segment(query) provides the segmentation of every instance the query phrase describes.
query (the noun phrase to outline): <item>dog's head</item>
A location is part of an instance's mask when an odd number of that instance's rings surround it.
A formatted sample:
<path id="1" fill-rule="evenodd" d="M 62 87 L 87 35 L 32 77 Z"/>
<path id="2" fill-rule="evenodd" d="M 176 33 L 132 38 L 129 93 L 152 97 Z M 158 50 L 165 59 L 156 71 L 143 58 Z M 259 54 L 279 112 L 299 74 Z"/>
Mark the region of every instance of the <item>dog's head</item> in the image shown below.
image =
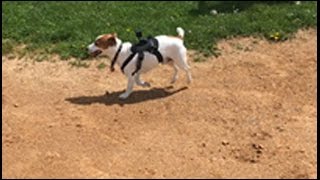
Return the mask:
<path id="1" fill-rule="evenodd" d="M 112 33 L 114 34 L 106 34 L 98 36 L 94 42 L 92 43 L 87 47 L 88 51 L 88 52 L 91 56 L 96 57 L 99 55 L 103 54 L 108 55 L 109 53 L 107 52 L 115 48 L 117 44 L 117 37 L 116 33 Z"/>

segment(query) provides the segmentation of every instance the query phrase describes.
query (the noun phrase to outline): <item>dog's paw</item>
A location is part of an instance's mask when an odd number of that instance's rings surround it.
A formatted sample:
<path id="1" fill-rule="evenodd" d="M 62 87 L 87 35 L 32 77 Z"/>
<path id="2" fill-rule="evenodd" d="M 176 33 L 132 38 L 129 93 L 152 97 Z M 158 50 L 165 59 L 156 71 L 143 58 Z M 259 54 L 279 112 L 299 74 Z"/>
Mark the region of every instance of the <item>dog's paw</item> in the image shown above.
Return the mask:
<path id="1" fill-rule="evenodd" d="M 146 82 L 140 82 L 136 84 L 140 86 L 143 87 L 151 87 L 150 83 Z"/>
<path id="2" fill-rule="evenodd" d="M 142 86 L 145 87 L 151 87 L 151 84 L 147 82 L 144 82 Z"/>
<path id="3" fill-rule="evenodd" d="M 192 78 L 190 77 L 187 78 L 187 83 L 190 84 L 192 83 Z"/>
<path id="4" fill-rule="evenodd" d="M 125 93 L 122 93 L 119 97 L 119 99 L 124 100 L 124 99 L 128 98 L 129 94 Z"/>

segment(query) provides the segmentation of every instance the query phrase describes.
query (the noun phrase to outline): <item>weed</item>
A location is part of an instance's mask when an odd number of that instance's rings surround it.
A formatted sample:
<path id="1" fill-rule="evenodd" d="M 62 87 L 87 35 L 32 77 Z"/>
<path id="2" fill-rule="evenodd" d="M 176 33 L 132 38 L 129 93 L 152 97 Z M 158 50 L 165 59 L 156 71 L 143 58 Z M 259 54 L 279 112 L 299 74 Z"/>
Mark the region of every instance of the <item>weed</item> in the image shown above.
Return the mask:
<path id="1" fill-rule="evenodd" d="M 105 68 L 106 66 L 106 64 L 102 62 L 103 63 L 101 63 L 96 67 L 100 70 L 101 70 Z"/>
<path id="2" fill-rule="evenodd" d="M 90 65 L 87 63 L 80 60 L 77 60 L 69 62 L 70 65 L 74 67 L 79 67 L 88 68 Z"/>

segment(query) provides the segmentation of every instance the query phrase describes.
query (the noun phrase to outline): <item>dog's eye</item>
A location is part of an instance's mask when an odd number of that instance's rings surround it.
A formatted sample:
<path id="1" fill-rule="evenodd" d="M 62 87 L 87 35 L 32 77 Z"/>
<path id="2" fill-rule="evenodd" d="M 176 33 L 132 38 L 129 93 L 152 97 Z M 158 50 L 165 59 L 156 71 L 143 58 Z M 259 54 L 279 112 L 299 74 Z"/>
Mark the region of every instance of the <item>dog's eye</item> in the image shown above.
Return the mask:
<path id="1" fill-rule="evenodd" d="M 97 46 L 100 44 L 97 42 L 95 42 L 94 45 Z"/>

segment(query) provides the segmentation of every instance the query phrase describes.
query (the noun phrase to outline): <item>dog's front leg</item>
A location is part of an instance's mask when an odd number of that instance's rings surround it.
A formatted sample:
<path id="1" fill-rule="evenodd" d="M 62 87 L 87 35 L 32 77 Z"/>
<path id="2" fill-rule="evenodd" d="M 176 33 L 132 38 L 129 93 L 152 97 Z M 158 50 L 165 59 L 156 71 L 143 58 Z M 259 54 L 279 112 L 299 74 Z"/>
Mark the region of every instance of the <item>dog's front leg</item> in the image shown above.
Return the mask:
<path id="1" fill-rule="evenodd" d="M 122 93 L 119 97 L 121 99 L 125 99 L 131 94 L 134 84 L 134 78 L 132 76 L 128 76 L 128 82 L 126 92 Z"/>

